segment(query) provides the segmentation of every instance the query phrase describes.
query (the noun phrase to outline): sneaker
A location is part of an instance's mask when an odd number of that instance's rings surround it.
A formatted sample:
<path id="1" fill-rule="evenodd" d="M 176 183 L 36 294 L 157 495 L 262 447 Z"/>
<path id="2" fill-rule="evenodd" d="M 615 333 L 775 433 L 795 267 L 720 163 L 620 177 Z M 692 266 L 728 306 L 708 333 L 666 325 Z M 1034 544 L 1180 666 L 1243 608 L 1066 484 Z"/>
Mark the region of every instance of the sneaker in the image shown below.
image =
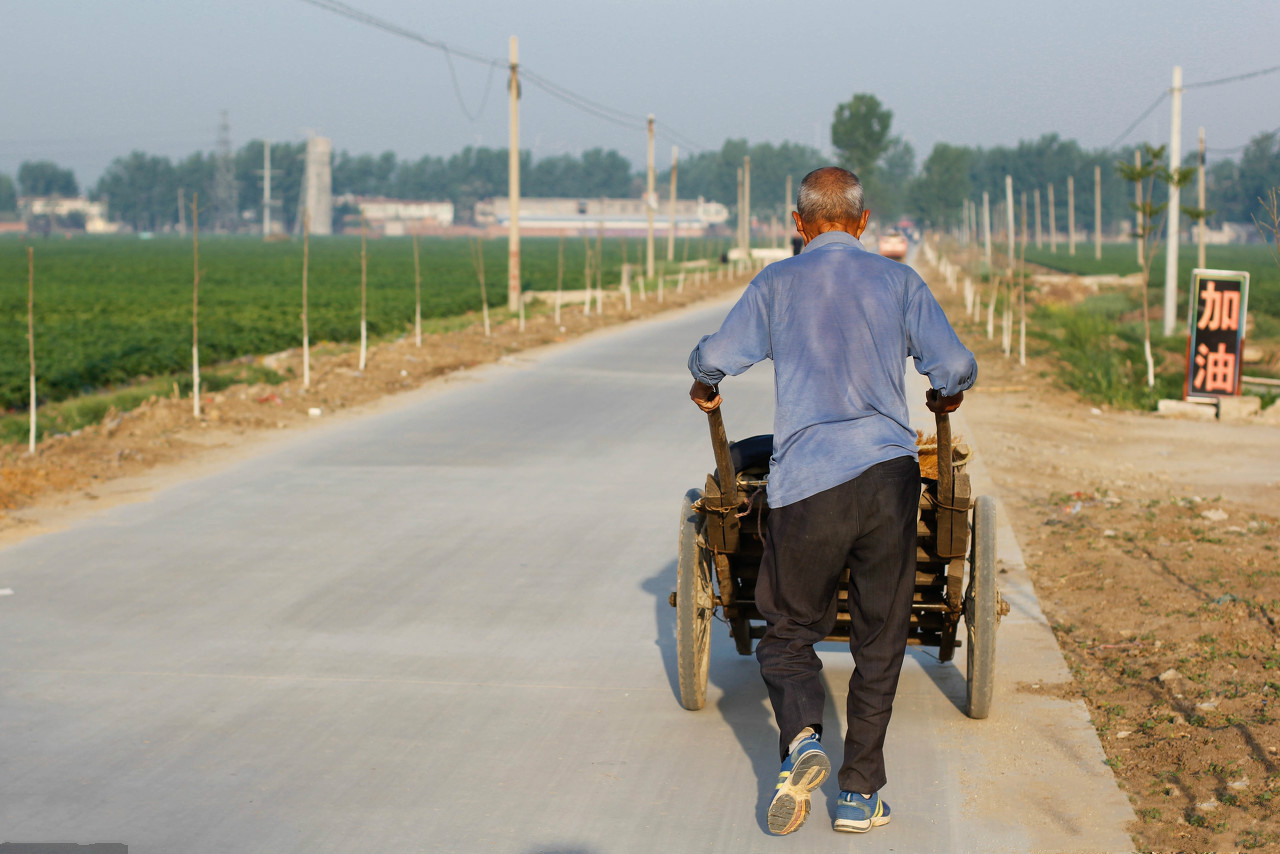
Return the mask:
<path id="1" fill-rule="evenodd" d="M 869 799 L 855 792 L 841 791 L 837 802 L 836 815 L 833 824 L 833 830 L 847 832 L 866 832 L 872 828 L 890 823 L 890 809 L 888 804 L 882 800 L 878 793 L 873 793 Z"/>
<path id="2" fill-rule="evenodd" d="M 810 793 L 824 782 L 830 771 L 830 763 L 816 735 L 810 735 L 799 742 L 782 763 L 775 794 L 769 806 L 767 823 L 770 832 L 777 835 L 785 835 L 797 830 L 805 821 L 810 809 Z"/>

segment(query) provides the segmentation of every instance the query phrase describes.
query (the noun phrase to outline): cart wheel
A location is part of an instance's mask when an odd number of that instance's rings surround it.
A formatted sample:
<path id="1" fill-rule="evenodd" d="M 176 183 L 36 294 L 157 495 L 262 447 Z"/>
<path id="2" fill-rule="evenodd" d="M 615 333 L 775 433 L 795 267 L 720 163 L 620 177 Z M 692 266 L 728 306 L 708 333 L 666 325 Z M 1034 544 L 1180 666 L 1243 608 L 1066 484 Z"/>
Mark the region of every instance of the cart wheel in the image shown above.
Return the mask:
<path id="1" fill-rule="evenodd" d="M 974 719 L 985 719 L 989 714 L 993 695 L 996 643 L 996 631 L 998 623 L 998 595 L 996 579 L 996 508 L 994 499 L 989 496 L 979 496 L 975 503 L 973 527 L 973 547 L 970 580 L 964 603 L 967 637 L 967 715 Z"/>
<path id="2" fill-rule="evenodd" d="M 698 513 L 692 509 L 693 503 L 702 497 L 702 490 L 692 489 L 685 494 L 681 510 L 679 535 L 676 602 L 677 618 L 676 638 L 680 699 L 685 709 L 698 710 L 705 706 L 709 658 L 710 631 L 714 608 L 714 602 L 708 564 L 704 550 L 697 542 Z"/>

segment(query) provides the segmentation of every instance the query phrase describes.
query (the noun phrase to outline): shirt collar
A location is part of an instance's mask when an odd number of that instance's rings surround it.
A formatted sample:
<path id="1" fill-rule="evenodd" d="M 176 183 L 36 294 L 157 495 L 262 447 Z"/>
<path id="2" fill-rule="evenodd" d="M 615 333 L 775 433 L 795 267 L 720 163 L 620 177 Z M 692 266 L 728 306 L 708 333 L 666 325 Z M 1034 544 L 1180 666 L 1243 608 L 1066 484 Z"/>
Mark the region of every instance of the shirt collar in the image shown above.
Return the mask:
<path id="1" fill-rule="evenodd" d="M 865 248 L 858 238 L 844 231 L 829 231 L 819 235 L 812 240 L 803 248 L 802 253 L 832 244 L 838 244 L 849 245 L 865 251 Z"/>

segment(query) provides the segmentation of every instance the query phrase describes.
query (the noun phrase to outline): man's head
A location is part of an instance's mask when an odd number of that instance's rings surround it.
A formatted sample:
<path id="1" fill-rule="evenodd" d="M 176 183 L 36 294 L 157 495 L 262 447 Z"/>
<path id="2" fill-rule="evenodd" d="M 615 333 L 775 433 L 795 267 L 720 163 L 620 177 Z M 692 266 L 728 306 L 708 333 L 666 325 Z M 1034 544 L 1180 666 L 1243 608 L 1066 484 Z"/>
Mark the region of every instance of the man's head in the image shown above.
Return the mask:
<path id="1" fill-rule="evenodd" d="M 804 238 L 806 244 L 819 234 L 831 231 L 844 231 L 858 238 L 865 228 L 869 217 L 869 211 L 865 210 L 862 185 L 855 174 L 842 168 L 833 166 L 820 168 L 809 173 L 800 184 L 796 210 L 793 215 L 797 229 Z"/>

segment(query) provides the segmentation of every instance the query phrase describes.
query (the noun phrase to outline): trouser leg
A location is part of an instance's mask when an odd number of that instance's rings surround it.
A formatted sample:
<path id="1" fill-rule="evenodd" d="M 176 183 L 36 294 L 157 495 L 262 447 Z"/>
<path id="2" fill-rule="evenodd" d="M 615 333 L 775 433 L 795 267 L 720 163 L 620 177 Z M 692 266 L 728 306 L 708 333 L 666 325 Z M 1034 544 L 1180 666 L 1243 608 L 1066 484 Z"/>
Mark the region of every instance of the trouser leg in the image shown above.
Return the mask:
<path id="1" fill-rule="evenodd" d="M 850 577 L 849 603 L 851 620 L 850 647 L 855 664 L 848 691 L 845 757 L 838 778 L 842 789 L 867 794 L 878 791 L 886 782 L 883 748 L 906 647 L 915 581 L 917 537 L 916 530 L 920 487 L 918 463 L 906 457 L 880 464 L 861 476 L 857 503 L 861 522 L 859 533 L 849 553 Z"/>
<path id="2" fill-rule="evenodd" d="M 766 632 L 755 651 L 780 730 L 780 753 L 784 758 L 791 740 L 806 726 L 814 726 L 820 733 L 826 696 L 820 677 L 822 665 L 812 646 L 830 634 L 836 619 L 836 592 L 856 526 L 849 517 L 852 481 L 789 505 L 771 509 L 760 569 L 755 591 L 757 607 L 767 623 Z"/>

